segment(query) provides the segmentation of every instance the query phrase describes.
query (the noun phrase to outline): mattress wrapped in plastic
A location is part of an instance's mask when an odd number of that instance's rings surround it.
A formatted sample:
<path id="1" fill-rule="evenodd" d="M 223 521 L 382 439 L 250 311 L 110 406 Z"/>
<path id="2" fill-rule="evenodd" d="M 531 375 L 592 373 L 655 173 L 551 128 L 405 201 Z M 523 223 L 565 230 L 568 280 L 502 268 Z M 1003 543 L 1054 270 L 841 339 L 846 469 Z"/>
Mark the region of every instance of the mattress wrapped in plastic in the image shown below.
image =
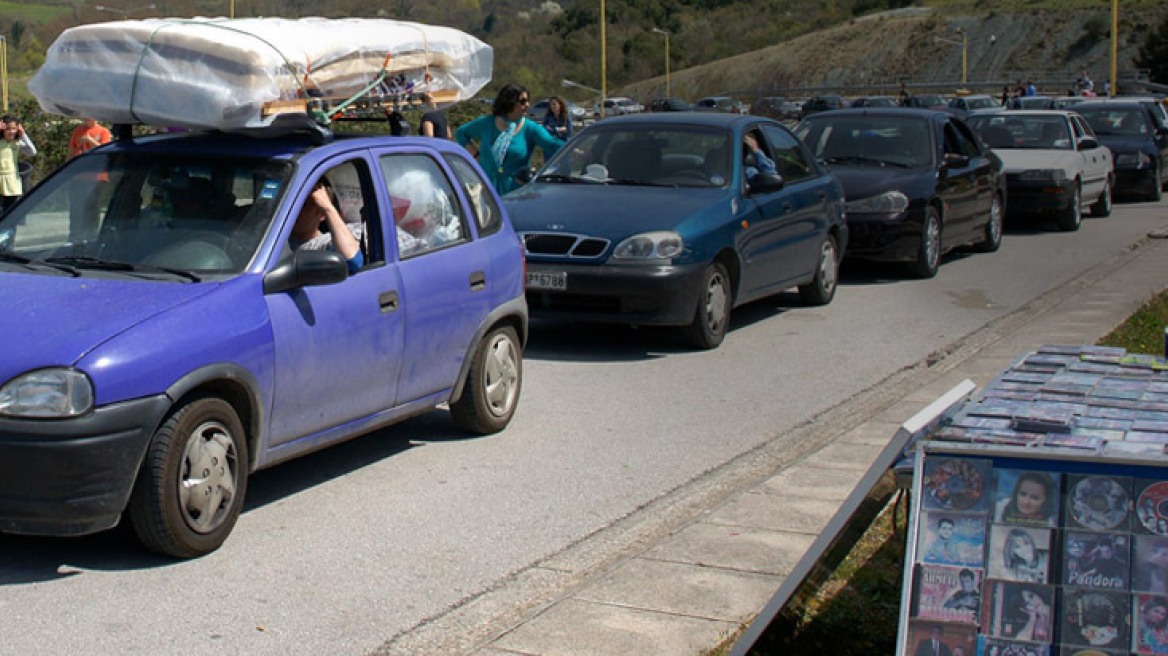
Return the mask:
<path id="1" fill-rule="evenodd" d="M 269 111 L 276 104 L 293 105 L 302 98 L 347 99 L 385 76 L 365 96 L 392 98 L 411 92 L 431 91 L 441 105 L 470 98 L 491 80 L 493 49 L 473 36 L 451 28 L 383 19 L 194 18 L 129 20 L 80 26 L 64 31 L 48 50 L 46 61 L 27 86 L 46 112 L 113 123 L 131 123 L 199 129 L 242 130 L 270 127 L 277 119 L 286 125 L 290 116 Z M 307 113 L 291 119 L 309 122 Z"/>

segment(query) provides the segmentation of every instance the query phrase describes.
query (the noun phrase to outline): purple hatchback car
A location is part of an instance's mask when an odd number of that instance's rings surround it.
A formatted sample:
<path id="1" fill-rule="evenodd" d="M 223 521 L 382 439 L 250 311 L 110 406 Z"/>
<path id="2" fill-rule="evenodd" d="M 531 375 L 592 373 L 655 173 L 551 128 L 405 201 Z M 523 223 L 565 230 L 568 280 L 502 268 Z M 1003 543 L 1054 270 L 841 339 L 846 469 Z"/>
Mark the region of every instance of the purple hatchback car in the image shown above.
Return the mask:
<path id="1" fill-rule="evenodd" d="M 490 186 L 465 151 L 443 140 L 338 136 L 320 144 L 303 135 L 259 139 L 205 133 L 117 141 L 71 161 L 39 185 L 0 219 L 0 295 L 6 300 L 0 328 L 9 346 L 0 364 L 0 532 L 74 536 L 113 527 L 124 513 L 146 547 L 179 558 L 206 554 L 222 545 L 240 515 L 249 473 L 448 403 L 455 424 L 472 433 L 489 434 L 507 426 L 518 403 L 527 326 L 522 247 Z"/>

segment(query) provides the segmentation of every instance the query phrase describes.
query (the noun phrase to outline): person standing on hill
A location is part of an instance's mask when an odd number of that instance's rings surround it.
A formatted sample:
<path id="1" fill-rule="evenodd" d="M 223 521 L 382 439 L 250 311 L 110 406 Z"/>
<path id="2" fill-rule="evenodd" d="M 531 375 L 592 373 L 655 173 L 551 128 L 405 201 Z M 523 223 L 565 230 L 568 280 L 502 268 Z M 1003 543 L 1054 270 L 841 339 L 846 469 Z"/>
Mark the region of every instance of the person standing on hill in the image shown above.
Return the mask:
<path id="1" fill-rule="evenodd" d="M 0 118 L 0 131 L 3 137 L 0 141 L 0 213 L 8 210 L 25 191 L 19 171 L 19 155 L 30 157 L 36 155 L 36 148 L 18 120 L 12 116 L 6 115 Z"/>
<path id="2" fill-rule="evenodd" d="M 530 105 L 530 95 L 525 87 L 512 83 L 506 85 L 498 92 L 490 115 L 481 117 L 463 125 L 455 133 L 455 140 L 476 157 L 498 193 L 502 195 L 517 187 L 515 176 L 519 171 L 529 166 L 534 149 L 538 147 L 542 150 L 545 158 L 549 158 L 563 145 L 563 141 L 551 135 L 540 124 L 526 120 L 525 115 Z"/>

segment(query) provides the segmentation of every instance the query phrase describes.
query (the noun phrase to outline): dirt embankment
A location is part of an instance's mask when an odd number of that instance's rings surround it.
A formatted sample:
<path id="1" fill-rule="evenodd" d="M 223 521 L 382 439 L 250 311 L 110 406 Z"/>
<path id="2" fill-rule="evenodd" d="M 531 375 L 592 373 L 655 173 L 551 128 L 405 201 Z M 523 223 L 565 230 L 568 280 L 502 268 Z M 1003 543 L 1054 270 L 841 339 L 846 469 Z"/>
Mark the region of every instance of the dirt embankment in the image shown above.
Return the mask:
<path id="1" fill-rule="evenodd" d="M 1039 12 L 961 16 L 918 10 L 907 13 L 893 11 L 806 35 L 768 48 L 672 73 L 671 94 L 693 100 L 704 95 L 725 94 L 748 98 L 760 95 L 800 95 L 808 89 L 832 87 L 851 93 L 894 91 L 903 79 L 911 88 L 951 91 L 962 79 L 962 39 L 964 33 L 968 87 L 999 90 L 1003 82 L 1032 79 L 1048 93 L 1060 93 L 1084 69 L 1100 84 L 1110 76 L 1110 13 L 1106 11 Z M 1120 16 L 1118 66 L 1121 73 L 1131 70 L 1146 28 L 1157 25 L 1168 10 L 1168 5 L 1140 12 L 1138 16 Z M 620 89 L 618 93 L 644 101 L 666 95 L 663 75 Z"/>

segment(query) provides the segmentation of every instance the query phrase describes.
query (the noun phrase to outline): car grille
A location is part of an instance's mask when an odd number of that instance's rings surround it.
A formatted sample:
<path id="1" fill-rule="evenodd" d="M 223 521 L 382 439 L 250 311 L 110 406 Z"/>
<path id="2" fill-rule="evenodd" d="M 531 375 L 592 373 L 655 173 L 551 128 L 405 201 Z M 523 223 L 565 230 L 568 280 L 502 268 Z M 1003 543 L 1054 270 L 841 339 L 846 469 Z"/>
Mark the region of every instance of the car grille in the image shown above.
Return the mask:
<path id="1" fill-rule="evenodd" d="M 578 235 L 559 233 L 520 233 L 527 255 L 539 255 L 562 256 L 576 258 L 596 258 L 603 254 L 609 245 L 609 240 Z"/>

